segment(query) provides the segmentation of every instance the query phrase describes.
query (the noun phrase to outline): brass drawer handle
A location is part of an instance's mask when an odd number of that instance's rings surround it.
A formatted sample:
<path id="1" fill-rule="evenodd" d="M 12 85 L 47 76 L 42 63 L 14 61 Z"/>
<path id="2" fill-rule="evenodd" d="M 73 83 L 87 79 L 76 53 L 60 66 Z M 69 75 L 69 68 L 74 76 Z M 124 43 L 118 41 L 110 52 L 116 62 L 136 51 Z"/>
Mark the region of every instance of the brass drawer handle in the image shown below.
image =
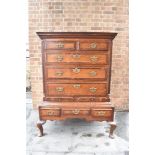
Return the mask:
<path id="1" fill-rule="evenodd" d="M 73 69 L 74 74 L 75 73 L 79 73 L 80 71 L 80 69 L 76 67 L 76 68 Z"/>
<path id="2" fill-rule="evenodd" d="M 80 88 L 80 84 L 74 84 L 73 87 L 76 88 Z"/>
<path id="3" fill-rule="evenodd" d="M 89 71 L 89 75 L 93 77 L 96 76 L 97 73 L 95 71 L 91 71 L 90 73 Z"/>
<path id="4" fill-rule="evenodd" d="M 73 53 L 72 58 L 77 59 L 81 58 L 80 57 L 80 55 L 78 54 L 74 54 Z"/>
<path id="5" fill-rule="evenodd" d="M 57 48 L 64 48 L 64 44 L 61 42 L 60 41 L 57 45 Z"/>
<path id="6" fill-rule="evenodd" d="M 98 58 L 97 56 L 91 56 L 90 59 L 92 62 L 97 62 Z"/>
<path id="7" fill-rule="evenodd" d="M 56 72 L 55 75 L 60 77 L 61 76 L 63 75 L 63 72 L 59 71 L 61 72 Z"/>
<path id="8" fill-rule="evenodd" d="M 71 112 L 76 115 L 79 114 L 80 110 L 76 109 Z"/>
<path id="9" fill-rule="evenodd" d="M 90 46 L 90 48 L 95 49 L 97 46 L 97 44 L 95 43 L 91 43 Z"/>
<path id="10" fill-rule="evenodd" d="M 64 88 L 62 87 L 56 87 L 56 91 L 59 92 L 63 92 L 64 90 Z"/>
<path id="11" fill-rule="evenodd" d="M 96 114 L 103 115 L 101 116 L 105 115 L 106 112 L 104 111 L 100 111 Z"/>
<path id="12" fill-rule="evenodd" d="M 63 60 L 63 56 L 59 55 L 56 57 L 57 61 L 58 62 L 64 61 Z"/>
<path id="13" fill-rule="evenodd" d="M 91 91 L 89 92 L 95 93 L 97 90 L 97 88 L 93 87 L 92 86 L 89 90 Z"/>

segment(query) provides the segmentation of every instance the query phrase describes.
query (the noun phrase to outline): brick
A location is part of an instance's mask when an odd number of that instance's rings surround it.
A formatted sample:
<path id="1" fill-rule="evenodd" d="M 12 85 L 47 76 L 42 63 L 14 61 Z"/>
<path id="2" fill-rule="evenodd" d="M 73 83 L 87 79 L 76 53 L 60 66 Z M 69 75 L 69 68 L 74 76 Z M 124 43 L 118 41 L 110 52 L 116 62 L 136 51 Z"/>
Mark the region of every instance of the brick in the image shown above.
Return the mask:
<path id="1" fill-rule="evenodd" d="M 104 6 L 113 6 L 115 4 L 110 2 L 106 2 L 105 1 Z"/>
<path id="2" fill-rule="evenodd" d="M 91 30 L 102 30 L 102 27 L 91 27 Z"/>
<path id="3" fill-rule="evenodd" d="M 72 26 L 74 24 L 70 22 L 66 24 L 68 25 L 66 26 Z"/>
<path id="4" fill-rule="evenodd" d="M 63 13 L 63 10 L 53 10 L 52 13 L 58 14 Z"/>
<path id="5" fill-rule="evenodd" d="M 52 2 L 52 5 L 62 5 L 64 3 L 60 2 Z"/>
<path id="6" fill-rule="evenodd" d="M 112 7 L 113 12 L 114 11 L 117 10 L 117 7 Z"/>
<path id="7" fill-rule="evenodd" d="M 124 28 L 117 28 L 114 30 L 119 31 L 124 31 Z"/>
<path id="8" fill-rule="evenodd" d="M 49 9 L 53 9 L 55 7 L 53 6 L 49 6 Z"/>
<path id="9" fill-rule="evenodd" d="M 52 0 L 47 0 L 39 1 L 29 0 L 29 38 L 30 66 L 30 70 L 32 93 L 33 106 L 37 108 L 37 104 L 41 103 L 43 94 L 42 79 L 42 71 L 41 46 L 41 42 L 39 38 L 36 34 L 36 32 L 43 31 L 51 32 L 58 31 L 71 31 L 84 32 L 94 31 L 101 32 L 119 32 L 113 43 L 113 61 L 112 66 L 111 89 L 111 100 L 112 102 L 118 110 L 123 110 L 128 109 L 128 101 L 129 103 L 128 94 L 128 80 L 129 82 L 128 73 L 128 39 L 128 0 L 121 0 L 117 1 L 111 0 L 112 1 L 95 0 L 91 1 L 85 0 L 80 0 L 76 1 L 74 0 L 56 1 Z"/>
<path id="10" fill-rule="evenodd" d="M 114 12 L 112 11 L 103 11 L 104 14 L 114 14 Z"/>

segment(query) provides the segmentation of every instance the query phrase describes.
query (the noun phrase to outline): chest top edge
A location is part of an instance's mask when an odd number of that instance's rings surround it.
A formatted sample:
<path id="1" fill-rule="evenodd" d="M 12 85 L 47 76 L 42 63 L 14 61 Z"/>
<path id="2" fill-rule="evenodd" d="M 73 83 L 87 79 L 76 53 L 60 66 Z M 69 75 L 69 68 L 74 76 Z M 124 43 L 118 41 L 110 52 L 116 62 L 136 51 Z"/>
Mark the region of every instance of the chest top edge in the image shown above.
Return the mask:
<path id="1" fill-rule="evenodd" d="M 93 39 L 97 38 L 106 39 L 112 39 L 110 40 L 114 39 L 117 34 L 118 33 L 112 32 L 36 32 L 39 37 L 39 38 L 43 40 L 44 39 L 60 38 L 95 38 Z"/>

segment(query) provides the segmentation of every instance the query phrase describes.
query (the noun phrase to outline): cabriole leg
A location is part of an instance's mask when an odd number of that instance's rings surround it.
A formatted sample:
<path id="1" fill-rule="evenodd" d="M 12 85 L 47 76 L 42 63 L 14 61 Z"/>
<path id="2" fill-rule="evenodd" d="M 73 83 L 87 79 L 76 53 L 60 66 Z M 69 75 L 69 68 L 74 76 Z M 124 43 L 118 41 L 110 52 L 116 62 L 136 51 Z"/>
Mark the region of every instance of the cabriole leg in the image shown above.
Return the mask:
<path id="1" fill-rule="evenodd" d="M 110 127 L 109 137 L 113 139 L 114 138 L 114 134 L 113 133 L 117 126 L 115 122 L 111 122 L 109 123 Z"/>
<path id="2" fill-rule="evenodd" d="M 39 132 L 38 137 L 42 137 L 43 135 L 43 124 L 47 123 L 45 122 L 47 121 L 40 121 L 40 119 L 37 123 L 37 127 L 39 130 Z"/>

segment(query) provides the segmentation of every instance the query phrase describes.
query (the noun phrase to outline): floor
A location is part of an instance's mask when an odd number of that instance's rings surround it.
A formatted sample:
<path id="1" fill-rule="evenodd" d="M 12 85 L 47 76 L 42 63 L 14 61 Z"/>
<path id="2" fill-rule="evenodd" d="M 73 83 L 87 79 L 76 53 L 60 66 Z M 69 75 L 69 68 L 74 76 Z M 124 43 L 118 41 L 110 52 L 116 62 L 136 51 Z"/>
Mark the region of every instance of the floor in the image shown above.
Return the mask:
<path id="1" fill-rule="evenodd" d="M 37 111 L 33 110 L 31 102 L 32 102 L 30 94 L 27 94 L 27 102 L 26 106 L 27 110 L 27 117 L 26 115 L 27 123 L 27 155 L 129 155 L 128 140 L 128 112 L 116 112 L 115 117 L 116 122 L 118 127 L 115 132 L 115 139 L 110 139 L 108 136 L 109 127 L 108 123 L 104 122 L 86 122 L 83 120 L 76 119 L 61 121 L 47 121 L 44 127 L 44 131 L 45 135 L 42 137 L 37 137 L 38 130 L 36 128 L 36 123 L 38 119 L 38 115 Z"/>

